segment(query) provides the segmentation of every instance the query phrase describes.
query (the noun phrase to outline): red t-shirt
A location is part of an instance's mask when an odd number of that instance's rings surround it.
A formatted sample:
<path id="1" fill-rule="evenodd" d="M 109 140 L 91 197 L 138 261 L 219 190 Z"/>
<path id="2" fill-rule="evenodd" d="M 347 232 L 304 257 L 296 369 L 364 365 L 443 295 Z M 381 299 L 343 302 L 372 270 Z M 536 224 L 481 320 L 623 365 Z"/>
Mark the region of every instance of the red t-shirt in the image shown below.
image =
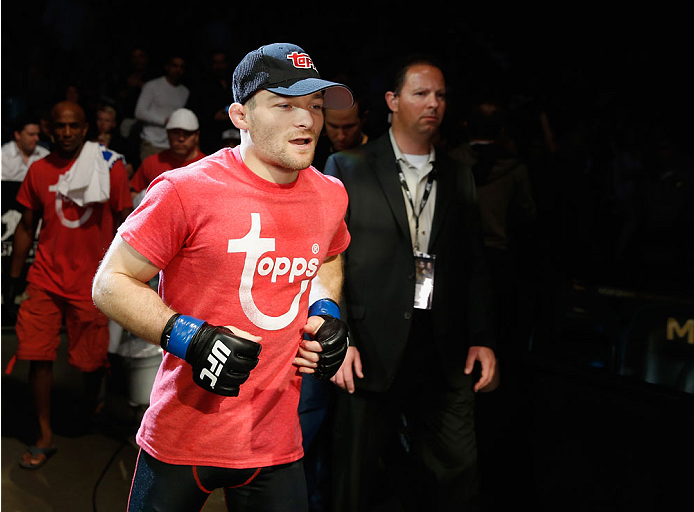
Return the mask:
<path id="1" fill-rule="evenodd" d="M 35 284 L 66 298 L 81 300 L 91 300 L 92 281 L 99 265 L 113 239 L 116 228 L 113 215 L 133 205 L 128 186 L 127 172 L 122 161 L 117 159 L 110 170 L 110 199 L 104 203 L 94 203 L 81 207 L 55 191 L 59 176 L 69 171 L 75 160 L 66 160 L 54 152 L 30 167 L 17 195 L 17 201 L 29 209 L 40 211 L 42 219 L 35 259 L 28 272 L 27 281 Z"/>
<path id="2" fill-rule="evenodd" d="M 146 189 L 149 184 L 158 176 L 166 171 L 186 166 L 205 157 L 205 155 L 199 151 L 194 158 L 184 161 L 182 161 L 174 156 L 171 150 L 165 150 L 161 152 L 145 158 L 136 172 L 131 179 L 130 184 L 131 190 L 137 193 Z"/>
<path id="3" fill-rule="evenodd" d="M 259 363 L 242 386 L 238 397 L 225 398 L 203 390 L 193 382 L 190 365 L 166 352 L 154 384 L 149 407 L 144 416 L 136 439 L 142 448 L 160 460 L 172 464 L 205 465 L 234 468 L 271 466 L 295 461 L 303 455 L 297 409 L 302 378 L 293 364 L 307 317 L 310 283 L 324 259 L 345 251 L 350 239 L 344 219 L 348 198 L 342 183 L 311 168 L 303 169 L 294 183 L 282 185 L 262 180 L 243 164 L 238 148 L 226 148 L 187 167 L 163 174 L 151 184 L 143 201 L 118 231 L 125 241 L 161 269 L 159 295 L 175 311 L 204 320 L 214 325 L 231 325 L 262 337 Z"/>

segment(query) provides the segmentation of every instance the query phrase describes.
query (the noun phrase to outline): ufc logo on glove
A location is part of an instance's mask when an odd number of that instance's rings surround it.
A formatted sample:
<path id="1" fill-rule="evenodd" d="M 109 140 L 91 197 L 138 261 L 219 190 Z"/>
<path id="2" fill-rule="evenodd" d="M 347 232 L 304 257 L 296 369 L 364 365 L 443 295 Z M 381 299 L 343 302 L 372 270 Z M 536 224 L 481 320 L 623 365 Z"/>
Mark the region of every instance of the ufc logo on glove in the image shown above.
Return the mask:
<path id="1" fill-rule="evenodd" d="M 218 340 L 214 345 L 207 359 L 211 364 L 211 368 L 203 368 L 199 377 L 201 381 L 207 376 L 211 381 L 210 388 L 214 389 L 218 377 L 231 352 L 229 348 L 225 344 Z"/>
<path id="2" fill-rule="evenodd" d="M 239 396 L 239 386 L 247 380 L 251 370 L 257 366 L 261 346 L 257 343 L 235 335 L 226 327 L 214 326 L 196 318 L 176 313 L 167 322 L 160 342 L 163 349 L 189 363 L 192 367 L 194 382 L 205 390 L 224 396 Z"/>

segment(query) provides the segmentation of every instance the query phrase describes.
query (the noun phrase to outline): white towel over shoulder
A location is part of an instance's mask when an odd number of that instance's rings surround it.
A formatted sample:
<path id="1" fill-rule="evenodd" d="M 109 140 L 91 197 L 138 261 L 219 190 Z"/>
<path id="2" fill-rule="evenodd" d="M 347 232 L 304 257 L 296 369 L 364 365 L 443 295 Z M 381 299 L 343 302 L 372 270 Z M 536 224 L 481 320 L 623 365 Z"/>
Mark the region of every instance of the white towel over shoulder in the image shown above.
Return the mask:
<path id="1" fill-rule="evenodd" d="M 73 201 L 80 206 L 84 206 L 90 203 L 102 203 L 108 201 L 110 194 L 110 170 L 116 160 L 124 158 L 120 154 L 112 151 L 97 142 L 85 142 L 80 154 L 69 171 L 59 177 L 57 185 L 57 192 Z"/>

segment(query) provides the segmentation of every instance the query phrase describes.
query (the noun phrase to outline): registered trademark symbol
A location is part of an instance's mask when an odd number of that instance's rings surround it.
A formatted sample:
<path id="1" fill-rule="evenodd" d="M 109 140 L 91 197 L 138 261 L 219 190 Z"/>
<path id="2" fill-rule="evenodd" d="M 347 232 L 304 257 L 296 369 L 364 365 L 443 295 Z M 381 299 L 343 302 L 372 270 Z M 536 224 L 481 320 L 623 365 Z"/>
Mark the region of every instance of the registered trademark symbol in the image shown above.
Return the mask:
<path id="1" fill-rule="evenodd" d="M 313 254 L 317 254 L 319 251 L 319 245 L 317 244 L 313 244 L 312 248 L 312 252 Z"/>

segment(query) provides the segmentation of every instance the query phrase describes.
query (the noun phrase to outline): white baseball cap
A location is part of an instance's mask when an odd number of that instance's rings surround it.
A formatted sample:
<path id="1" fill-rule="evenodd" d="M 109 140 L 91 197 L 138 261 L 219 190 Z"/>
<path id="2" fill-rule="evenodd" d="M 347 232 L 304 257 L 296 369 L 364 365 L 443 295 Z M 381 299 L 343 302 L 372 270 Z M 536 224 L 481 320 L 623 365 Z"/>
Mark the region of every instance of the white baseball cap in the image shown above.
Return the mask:
<path id="1" fill-rule="evenodd" d="M 166 130 L 175 129 L 182 129 L 188 131 L 197 131 L 199 128 L 199 123 L 196 115 L 190 110 L 185 108 L 181 108 L 174 111 L 170 116 L 166 125 Z"/>

